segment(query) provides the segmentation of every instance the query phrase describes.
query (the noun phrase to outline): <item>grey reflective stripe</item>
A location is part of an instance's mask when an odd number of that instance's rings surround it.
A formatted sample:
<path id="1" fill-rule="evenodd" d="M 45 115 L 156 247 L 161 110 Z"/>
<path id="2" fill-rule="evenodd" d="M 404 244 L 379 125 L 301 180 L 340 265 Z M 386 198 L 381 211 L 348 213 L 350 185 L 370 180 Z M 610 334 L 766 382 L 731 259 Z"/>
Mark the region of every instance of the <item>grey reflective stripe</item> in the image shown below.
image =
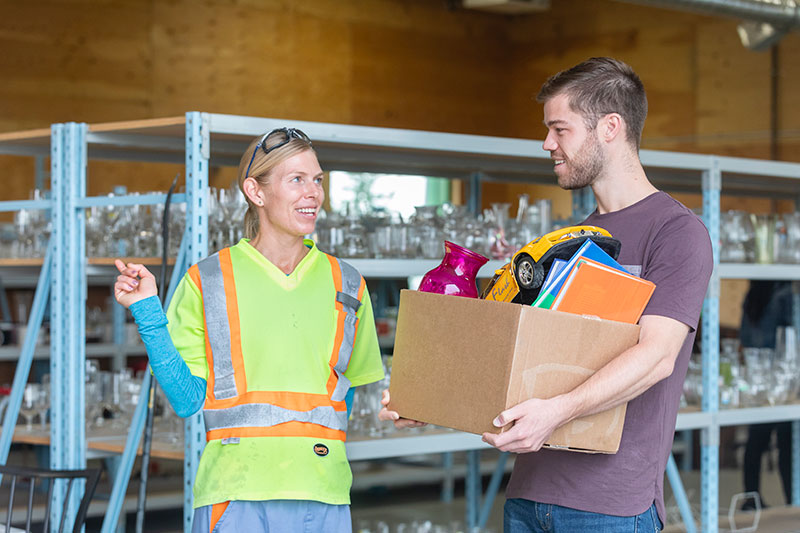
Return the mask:
<path id="1" fill-rule="evenodd" d="M 335 430 L 346 431 L 347 427 L 347 411 L 335 411 L 332 406 L 322 406 L 306 411 L 298 411 L 287 409 L 269 404 L 257 403 L 244 404 L 222 409 L 210 409 L 204 410 L 203 414 L 206 427 L 206 431 L 247 427 L 270 427 L 280 424 L 293 421 L 312 423 Z"/>
<path id="2" fill-rule="evenodd" d="M 344 375 L 349 363 L 353 349 L 356 330 L 357 312 L 361 305 L 358 297 L 358 293 L 361 283 L 361 276 L 357 270 L 347 263 L 337 258 L 342 276 L 342 291 L 337 293 L 337 301 L 342 303 L 346 313 L 344 320 L 343 336 L 338 355 L 338 359 L 334 369 L 337 373 L 338 379 L 337 384 L 331 396 L 332 401 L 343 401 L 350 387 L 350 383 Z"/>
<path id="3" fill-rule="evenodd" d="M 238 396 L 231 356 L 231 345 L 230 330 L 223 277 L 218 252 L 198 262 L 198 267 L 201 281 L 205 320 L 210 347 L 212 352 L 214 379 L 214 398 L 219 399 L 226 399 Z"/>
<path id="4" fill-rule="evenodd" d="M 337 301 L 343 304 L 343 306 L 348 307 L 354 310 L 354 314 L 360 307 L 361 303 L 358 299 L 347 294 L 343 292 L 338 292 L 337 290 L 336 299 Z"/>

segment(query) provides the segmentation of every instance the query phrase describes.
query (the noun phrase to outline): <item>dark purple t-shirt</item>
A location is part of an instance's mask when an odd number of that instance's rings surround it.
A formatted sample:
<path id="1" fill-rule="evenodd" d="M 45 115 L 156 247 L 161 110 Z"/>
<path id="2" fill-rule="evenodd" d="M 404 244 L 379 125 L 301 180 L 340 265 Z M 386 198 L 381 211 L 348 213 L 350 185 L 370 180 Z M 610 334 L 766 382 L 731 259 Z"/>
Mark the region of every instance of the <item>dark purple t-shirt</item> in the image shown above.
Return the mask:
<path id="1" fill-rule="evenodd" d="M 518 455 L 506 493 L 506 498 L 521 498 L 594 512 L 622 516 L 632 516 L 644 512 L 655 501 L 660 519 L 664 522 L 663 482 L 666 465 L 672 444 L 679 402 L 703 301 L 713 266 L 711 243 L 705 226 L 694 213 L 665 193 L 657 192 L 633 205 L 612 213 L 590 215 L 584 223 L 607 229 L 622 244 L 618 262 L 632 273 L 655 283 L 656 287 L 643 315 L 660 315 L 678 320 L 691 328 L 676 361 L 673 374 L 629 402 L 619 450 L 614 455 L 588 454 L 544 449 L 538 452 Z"/>

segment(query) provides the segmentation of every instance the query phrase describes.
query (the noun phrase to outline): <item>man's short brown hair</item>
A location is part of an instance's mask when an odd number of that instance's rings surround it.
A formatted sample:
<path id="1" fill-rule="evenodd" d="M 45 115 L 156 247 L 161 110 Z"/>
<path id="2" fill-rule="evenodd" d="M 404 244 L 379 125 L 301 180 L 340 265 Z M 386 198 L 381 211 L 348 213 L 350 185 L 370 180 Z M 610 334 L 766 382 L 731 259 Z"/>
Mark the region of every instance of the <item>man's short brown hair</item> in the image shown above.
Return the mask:
<path id="1" fill-rule="evenodd" d="M 638 151 L 648 107 L 644 86 L 638 76 L 630 66 L 621 61 L 606 57 L 595 57 L 587 60 L 569 69 L 560 72 L 549 78 L 542 87 L 536 98 L 538 102 L 545 103 L 553 97 L 563 94 L 567 95 L 571 109 L 583 116 L 589 129 L 595 129 L 600 118 L 611 113 L 618 113 L 627 124 L 627 139 Z"/>

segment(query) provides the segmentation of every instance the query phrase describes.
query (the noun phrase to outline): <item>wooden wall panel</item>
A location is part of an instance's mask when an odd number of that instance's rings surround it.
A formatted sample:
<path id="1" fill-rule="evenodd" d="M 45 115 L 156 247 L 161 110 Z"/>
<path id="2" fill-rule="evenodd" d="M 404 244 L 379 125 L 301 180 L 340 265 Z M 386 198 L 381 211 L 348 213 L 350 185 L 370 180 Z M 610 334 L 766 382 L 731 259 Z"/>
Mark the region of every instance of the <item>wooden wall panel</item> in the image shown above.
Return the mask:
<path id="1" fill-rule="evenodd" d="M 736 23 L 725 20 L 707 22 L 698 37 L 697 66 L 702 75 L 698 80 L 697 99 L 697 151 L 706 151 L 716 153 L 762 158 L 770 158 L 769 140 L 770 118 L 770 86 L 771 74 L 770 53 L 749 51 L 743 48 L 735 31 Z"/>
<path id="2" fill-rule="evenodd" d="M 52 122 L 69 121 L 97 122 L 115 117 L 126 118 L 142 118 L 150 116 L 150 53 L 147 36 L 150 29 L 149 2 L 142 0 L 125 2 L 101 1 L 74 1 L 4 1 L 0 8 L 0 76 L 0 132 L 48 126 Z"/>
<path id="3" fill-rule="evenodd" d="M 593 0 L 563 0 L 553 3 L 551 12 L 544 16 L 518 20 L 512 34 L 516 47 L 512 103 L 518 110 L 514 124 L 515 135 L 543 138 L 545 130 L 542 125 L 541 106 L 531 100 L 549 76 L 590 57 L 608 55 L 618 58 L 634 66 L 648 89 L 649 115 L 645 128 L 645 139 L 685 135 L 693 132 L 693 121 L 678 118 L 692 115 L 695 77 L 693 68 L 694 28 L 698 17 L 673 11 L 641 7 L 612 2 L 602 2 L 602 8 Z"/>
<path id="4" fill-rule="evenodd" d="M 744 50 L 735 32 L 736 21 L 663 9 L 599 0 L 559 0 L 547 11 L 517 18 L 449 7 L 445 0 L 204 0 L 132 0 L 122 3 L 107 0 L 44 0 L 40 2 L 0 1 L 0 77 L 0 131 L 20 130 L 68 120 L 98 122 L 177 115 L 192 110 L 542 139 L 541 106 L 532 99 L 548 76 L 592 55 L 613 55 L 633 64 L 649 89 L 650 110 L 642 145 L 647 148 L 711 152 L 754 157 L 768 157 L 769 55 Z M 800 69 L 800 38 L 795 32 L 780 43 L 780 158 L 800 161 Z M 110 165 L 102 174 L 114 183 L 129 183 L 146 190 L 156 188 L 173 170 L 156 166 Z M 499 196 L 514 189 L 489 185 L 485 197 Z M 230 180 L 230 176 L 222 172 L 211 179 Z"/>

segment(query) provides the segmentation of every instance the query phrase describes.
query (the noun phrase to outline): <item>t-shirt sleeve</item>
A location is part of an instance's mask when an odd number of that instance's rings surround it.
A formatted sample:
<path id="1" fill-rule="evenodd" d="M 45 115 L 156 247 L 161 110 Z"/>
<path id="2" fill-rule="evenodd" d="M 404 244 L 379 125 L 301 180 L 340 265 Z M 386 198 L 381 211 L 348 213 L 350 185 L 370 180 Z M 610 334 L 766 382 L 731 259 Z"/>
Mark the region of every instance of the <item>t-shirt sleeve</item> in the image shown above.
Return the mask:
<path id="1" fill-rule="evenodd" d="M 656 288 L 642 315 L 655 315 L 668 317 L 680 321 L 694 330 L 698 323 L 709 280 L 713 269 L 713 258 L 710 239 L 704 224 L 694 215 L 687 214 L 670 220 L 658 231 L 646 260 L 647 264 L 643 277 L 655 283 Z"/>
<path id="2" fill-rule="evenodd" d="M 365 289 L 361 300 L 362 304 L 357 313 L 359 319 L 357 327 L 352 356 L 345 375 L 353 387 L 375 382 L 384 378 L 384 371 L 380 352 L 369 291 Z"/>
<path id="3" fill-rule="evenodd" d="M 176 289 L 167 311 L 169 333 L 177 350 L 187 365 L 192 375 L 208 380 L 208 366 L 205 348 L 205 328 L 203 311 L 202 294 L 187 272 Z"/>

